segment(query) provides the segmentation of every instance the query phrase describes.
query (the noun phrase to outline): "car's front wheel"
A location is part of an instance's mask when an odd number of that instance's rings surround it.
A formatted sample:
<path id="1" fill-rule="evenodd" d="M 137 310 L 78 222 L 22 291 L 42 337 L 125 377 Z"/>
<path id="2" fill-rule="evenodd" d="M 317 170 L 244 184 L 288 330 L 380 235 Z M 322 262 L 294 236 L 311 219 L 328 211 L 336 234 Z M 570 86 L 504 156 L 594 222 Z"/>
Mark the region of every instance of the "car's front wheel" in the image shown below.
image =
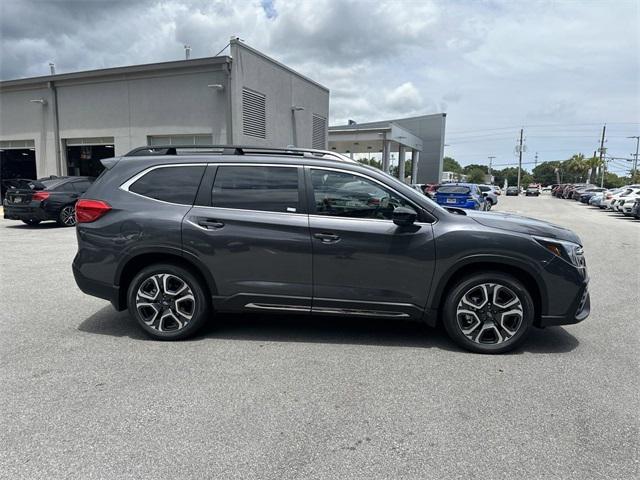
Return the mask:
<path id="1" fill-rule="evenodd" d="M 200 279 L 190 271 L 176 265 L 168 264 L 157 264 L 145 268 L 138 273 L 130 283 L 128 291 L 128 308 L 130 313 L 149 336 L 161 340 L 177 340 L 186 338 L 195 334 L 203 325 L 209 316 L 210 310 L 210 302 L 205 287 Z"/>
<path id="2" fill-rule="evenodd" d="M 471 351 L 481 353 L 504 353 L 517 347 L 527 336 L 533 323 L 534 307 L 531 295 L 523 284 L 513 276 L 499 272 L 477 273 L 457 283 L 446 298 L 443 311 L 443 322 L 449 336 L 460 346 Z"/>

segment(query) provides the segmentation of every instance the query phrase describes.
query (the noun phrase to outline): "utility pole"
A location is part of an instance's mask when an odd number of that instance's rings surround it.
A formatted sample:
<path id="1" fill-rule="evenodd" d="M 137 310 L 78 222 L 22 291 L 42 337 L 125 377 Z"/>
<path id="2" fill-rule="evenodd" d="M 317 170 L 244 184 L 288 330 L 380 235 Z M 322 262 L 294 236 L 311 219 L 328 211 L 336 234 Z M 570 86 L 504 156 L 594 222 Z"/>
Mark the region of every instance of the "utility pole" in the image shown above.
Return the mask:
<path id="1" fill-rule="evenodd" d="M 518 194 L 520 194 L 521 188 L 521 167 L 522 163 L 523 143 L 523 127 L 520 131 L 520 136 L 518 150 L 519 156 L 518 169 L 517 182 Z"/>
<path id="2" fill-rule="evenodd" d="M 603 158 L 604 154 L 606 150 L 605 151 L 604 144 L 605 141 L 606 123 L 603 127 L 600 146 L 599 150 L 598 150 L 600 155 L 599 160 L 600 165 L 604 167 Z M 603 188 L 604 176 L 604 168 L 603 170 L 603 174 L 601 180 L 601 188 Z"/>
<path id="3" fill-rule="evenodd" d="M 489 161 L 488 172 L 490 182 L 493 183 L 492 176 L 492 160 L 497 157 L 493 156 L 488 156 Z"/>
<path id="4" fill-rule="evenodd" d="M 534 168 L 537 167 L 538 157 L 538 151 L 537 153 L 536 151 L 535 156 Z"/>
<path id="5" fill-rule="evenodd" d="M 629 137 L 626 137 L 632 139 L 636 139 L 636 151 L 634 155 L 634 159 L 632 171 L 632 182 L 636 181 L 635 180 L 635 176 L 637 171 L 637 166 L 639 153 L 640 141 L 640 136 L 633 136 Z"/>

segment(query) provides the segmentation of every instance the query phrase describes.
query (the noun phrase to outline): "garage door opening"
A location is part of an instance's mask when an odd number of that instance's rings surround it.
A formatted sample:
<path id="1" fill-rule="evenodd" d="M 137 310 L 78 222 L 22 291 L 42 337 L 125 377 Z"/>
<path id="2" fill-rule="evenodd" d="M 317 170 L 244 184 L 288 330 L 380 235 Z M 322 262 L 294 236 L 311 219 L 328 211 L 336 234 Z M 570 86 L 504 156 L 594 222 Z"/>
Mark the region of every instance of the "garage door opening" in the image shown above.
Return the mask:
<path id="1" fill-rule="evenodd" d="M 3 199 L 8 186 L 6 180 L 22 178 L 27 179 L 36 179 L 36 156 L 34 148 L 3 148 L 0 148 L 0 195 Z"/>
<path id="2" fill-rule="evenodd" d="M 87 176 L 96 177 L 101 173 L 104 168 L 99 160 L 106 158 L 114 157 L 114 145 L 112 136 L 107 138 L 85 139 L 68 139 L 65 141 L 66 147 L 67 171 L 69 176 Z"/>

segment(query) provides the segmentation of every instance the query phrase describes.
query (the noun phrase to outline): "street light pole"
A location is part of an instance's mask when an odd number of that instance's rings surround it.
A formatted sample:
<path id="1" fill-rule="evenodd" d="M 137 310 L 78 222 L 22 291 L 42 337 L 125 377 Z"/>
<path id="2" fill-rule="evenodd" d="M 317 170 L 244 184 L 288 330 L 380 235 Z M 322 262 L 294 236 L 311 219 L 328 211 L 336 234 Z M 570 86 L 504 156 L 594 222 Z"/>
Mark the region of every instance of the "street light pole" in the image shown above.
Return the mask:
<path id="1" fill-rule="evenodd" d="M 634 159 L 632 171 L 632 183 L 635 179 L 635 177 L 637 170 L 637 166 L 639 153 L 640 141 L 640 136 L 631 136 L 626 138 L 635 139 L 636 139 L 636 151 L 634 155 Z"/>
<path id="2" fill-rule="evenodd" d="M 497 157 L 493 156 L 488 156 L 489 161 L 488 172 L 489 177 L 489 181 L 493 184 L 492 175 L 492 160 Z"/>

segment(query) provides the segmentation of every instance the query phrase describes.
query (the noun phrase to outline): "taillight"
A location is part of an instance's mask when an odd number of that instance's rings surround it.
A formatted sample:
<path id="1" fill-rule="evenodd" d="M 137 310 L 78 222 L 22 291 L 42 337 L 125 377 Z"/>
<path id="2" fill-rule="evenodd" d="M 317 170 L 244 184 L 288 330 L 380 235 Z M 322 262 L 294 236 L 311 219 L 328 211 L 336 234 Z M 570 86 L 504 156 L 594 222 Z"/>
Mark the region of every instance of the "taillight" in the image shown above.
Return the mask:
<path id="1" fill-rule="evenodd" d="M 50 193 L 49 192 L 41 191 L 36 191 L 36 192 L 32 194 L 32 201 L 41 201 L 45 200 L 50 197 Z"/>
<path id="2" fill-rule="evenodd" d="M 106 202 L 98 200 L 84 199 L 79 199 L 76 204 L 76 217 L 77 223 L 89 223 L 98 219 L 111 210 L 111 206 Z"/>

